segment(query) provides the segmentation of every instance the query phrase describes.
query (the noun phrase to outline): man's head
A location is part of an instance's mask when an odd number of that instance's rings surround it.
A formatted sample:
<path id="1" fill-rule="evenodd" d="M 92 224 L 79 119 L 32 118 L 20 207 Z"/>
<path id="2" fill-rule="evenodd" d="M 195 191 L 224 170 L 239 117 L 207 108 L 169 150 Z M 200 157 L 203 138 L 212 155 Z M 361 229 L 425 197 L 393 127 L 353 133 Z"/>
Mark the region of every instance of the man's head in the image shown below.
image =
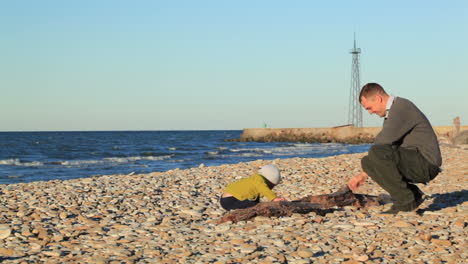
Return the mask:
<path id="1" fill-rule="evenodd" d="M 386 105 L 389 97 L 383 88 L 383 87 L 376 83 L 368 83 L 362 87 L 359 97 L 359 100 L 362 106 L 371 114 L 376 114 L 381 117 L 385 116 L 386 109 Z"/>

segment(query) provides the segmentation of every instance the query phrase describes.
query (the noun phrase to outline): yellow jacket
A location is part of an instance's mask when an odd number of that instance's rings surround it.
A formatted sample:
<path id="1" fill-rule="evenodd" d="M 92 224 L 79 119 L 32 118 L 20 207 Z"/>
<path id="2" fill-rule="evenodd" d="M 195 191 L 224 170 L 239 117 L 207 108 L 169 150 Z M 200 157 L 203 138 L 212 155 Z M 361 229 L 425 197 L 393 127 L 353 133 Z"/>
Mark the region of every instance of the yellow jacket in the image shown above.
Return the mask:
<path id="1" fill-rule="evenodd" d="M 275 193 L 267 186 L 267 181 L 261 174 L 256 174 L 249 177 L 241 179 L 228 185 L 224 191 L 232 195 L 239 200 L 244 200 L 248 199 L 251 200 L 255 200 L 259 198 L 259 196 L 265 197 L 271 201 L 272 200 L 277 197 Z"/>

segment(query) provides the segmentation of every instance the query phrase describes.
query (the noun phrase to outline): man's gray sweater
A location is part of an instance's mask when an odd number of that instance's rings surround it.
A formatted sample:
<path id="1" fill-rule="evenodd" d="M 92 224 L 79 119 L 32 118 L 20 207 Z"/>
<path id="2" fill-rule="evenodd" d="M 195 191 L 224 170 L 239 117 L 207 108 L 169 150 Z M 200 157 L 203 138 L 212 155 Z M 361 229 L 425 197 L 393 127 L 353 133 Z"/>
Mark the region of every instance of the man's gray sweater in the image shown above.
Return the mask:
<path id="1" fill-rule="evenodd" d="M 388 116 L 384 121 L 382 131 L 376 136 L 375 143 L 378 144 L 385 144 L 396 145 L 407 148 L 415 148 L 432 164 L 440 167 L 442 163 L 442 160 L 437 137 L 429 121 L 423 113 L 410 101 L 404 98 L 399 97 L 395 97 L 394 101 L 389 111 Z"/>

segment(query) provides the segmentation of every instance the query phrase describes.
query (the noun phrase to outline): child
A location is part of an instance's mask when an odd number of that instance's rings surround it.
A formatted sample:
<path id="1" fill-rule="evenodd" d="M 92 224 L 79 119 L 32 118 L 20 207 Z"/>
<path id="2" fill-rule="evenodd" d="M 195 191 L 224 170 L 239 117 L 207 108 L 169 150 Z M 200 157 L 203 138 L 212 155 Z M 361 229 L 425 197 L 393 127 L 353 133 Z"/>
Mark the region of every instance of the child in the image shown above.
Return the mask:
<path id="1" fill-rule="evenodd" d="M 221 206 L 226 210 L 246 208 L 255 206 L 260 200 L 260 196 L 265 197 L 272 201 L 285 201 L 285 198 L 279 197 L 271 190 L 281 181 L 281 177 L 279 169 L 273 164 L 262 166 L 258 173 L 246 178 L 241 179 L 228 185 L 221 197 L 220 202 Z"/>

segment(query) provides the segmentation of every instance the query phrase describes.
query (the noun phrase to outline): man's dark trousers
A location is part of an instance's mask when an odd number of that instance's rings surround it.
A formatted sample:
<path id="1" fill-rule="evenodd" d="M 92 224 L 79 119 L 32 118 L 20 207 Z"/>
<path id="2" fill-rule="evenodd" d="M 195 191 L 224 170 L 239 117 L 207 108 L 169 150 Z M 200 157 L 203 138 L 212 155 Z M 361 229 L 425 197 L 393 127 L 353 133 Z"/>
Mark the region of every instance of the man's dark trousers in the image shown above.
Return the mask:
<path id="1" fill-rule="evenodd" d="M 363 170 L 378 184 L 391 195 L 395 201 L 394 206 L 405 206 L 411 203 L 414 203 L 416 199 L 421 198 L 422 193 L 414 183 L 426 183 L 433 179 L 439 173 L 440 169 L 426 160 L 416 148 L 404 148 L 393 145 L 376 144 L 371 147 L 367 156 L 364 157 L 361 162 Z"/>

